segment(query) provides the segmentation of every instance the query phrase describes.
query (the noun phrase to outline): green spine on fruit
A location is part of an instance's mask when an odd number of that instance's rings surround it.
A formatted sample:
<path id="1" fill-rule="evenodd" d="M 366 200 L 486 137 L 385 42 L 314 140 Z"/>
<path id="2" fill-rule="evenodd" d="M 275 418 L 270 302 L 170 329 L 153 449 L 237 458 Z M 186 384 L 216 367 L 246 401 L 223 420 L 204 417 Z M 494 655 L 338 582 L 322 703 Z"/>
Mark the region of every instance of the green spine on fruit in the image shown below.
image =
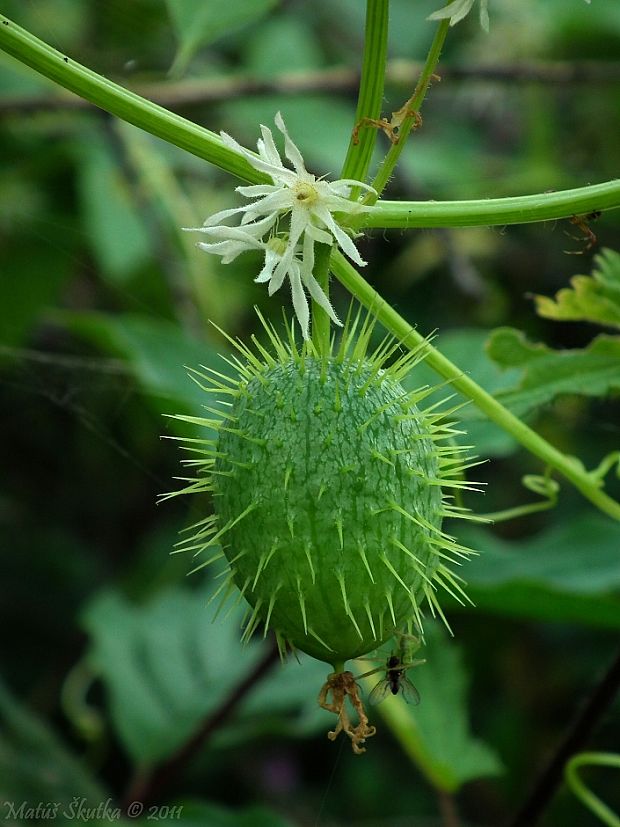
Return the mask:
<path id="1" fill-rule="evenodd" d="M 260 624 L 275 631 L 282 652 L 288 644 L 334 666 L 375 649 L 401 628 L 422 627 L 423 606 L 444 618 L 437 594 L 441 586 L 460 601 L 466 599 L 458 578 L 448 567 L 472 553 L 441 530 L 444 516 L 466 516 L 443 491 L 464 487 L 462 450 L 453 446 L 454 429 L 434 407 L 424 411 L 418 404 L 435 389 L 406 392 L 400 381 L 423 356 L 424 347 L 404 355 L 392 340 L 386 340 L 372 355 L 367 352 L 373 324 L 358 319 L 347 326 L 338 347 L 320 355 L 308 341 L 299 349 L 291 333 L 287 344 L 263 321 L 270 343 L 268 349 L 254 340 L 254 349 L 233 341 L 239 355 L 231 360 L 239 376 L 232 378 L 209 371 L 192 371 L 192 376 L 205 391 L 221 398 L 219 408 L 208 407 L 212 418 L 179 417 L 217 431 L 217 439 L 187 440 L 198 474 L 181 493 L 212 492 L 215 513 L 193 527 L 193 535 L 180 543 L 180 549 L 208 555 L 198 569 L 224 558 L 229 564 L 219 591 L 224 601 L 236 592 L 250 607 L 243 635 L 247 640 Z"/>

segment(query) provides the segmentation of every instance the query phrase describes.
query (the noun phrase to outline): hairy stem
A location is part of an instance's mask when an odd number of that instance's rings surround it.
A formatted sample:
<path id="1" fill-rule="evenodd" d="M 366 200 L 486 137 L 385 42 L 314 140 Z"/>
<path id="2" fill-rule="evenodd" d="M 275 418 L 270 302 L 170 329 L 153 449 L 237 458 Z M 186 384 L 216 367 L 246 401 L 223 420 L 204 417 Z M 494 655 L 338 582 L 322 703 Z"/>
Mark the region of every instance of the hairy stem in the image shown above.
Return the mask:
<path id="1" fill-rule="evenodd" d="M 102 109 L 209 162 L 249 183 L 269 182 L 266 177 L 254 169 L 239 155 L 223 145 L 218 135 L 116 84 L 65 56 L 0 14 L 0 48 L 23 63 Z M 402 202 L 378 201 L 372 210 L 355 219 L 355 228 L 371 227 L 386 228 L 428 227 L 497 226 L 565 218 L 577 214 L 620 207 L 620 179 L 600 184 L 564 191 L 508 198 L 435 202 Z"/>
<path id="2" fill-rule="evenodd" d="M 512 413 L 430 344 L 426 342 L 426 363 L 443 377 L 451 382 L 452 387 L 469 399 L 492 421 L 511 434 L 529 451 L 550 467 L 555 469 L 567 479 L 588 499 L 602 511 L 620 521 L 620 504 L 601 491 L 599 480 L 585 470 L 579 461 L 560 452 Z M 375 291 L 338 251 L 331 258 L 332 271 L 345 287 L 406 347 L 413 348 L 424 344 L 426 340 Z"/>
<path id="3" fill-rule="evenodd" d="M 388 26 L 389 0 L 367 0 L 364 50 L 356 115 L 356 125 L 366 117 L 375 119 L 379 118 L 381 111 L 386 70 Z M 361 132 L 357 141 L 351 138 L 340 178 L 350 178 L 361 181 L 365 181 L 371 161 L 376 140 L 376 129 L 366 129 Z"/>
<path id="4" fill-rule="evenodd" d="M 413 202 L 380 200 L 375 204 L 374 209 L 356 218 L 356 228 L 411 228 L 489 226 L 530 223 L 565 218 L 598 210 L 603 211 L 620 207 L 620 178 L 608 182 L 567 190 L 504 198 L 449 201 L 419 201 Z"/>
<path id="5" fill-rule="evenodd" d="M 330 347 L 331 320 L 325 310 L 313 300 L 312 305 L 312 340 L 318 352 L 322 354 L 328 354 Z M 325 294 L 329 299 L 329 265 L 332 246 L 325 244 L 317 244 L 316 249 L 314 275 Z"/>
<path id="6" fill-rule="evenodd" d="M 436 68 L 449 27 L 449 20 L 443 20 L 437 28 L 420 77 L 413 94 L 405 105 L 406 113 L 398 132 L 398 141 L 392 145 L 381 165 L 379 170 L 373 182 L 373 186 L 379 195 L 387 184 L 399 159 L 409 134 L 415 122 L 431 82 L 432 77 Z M 371 205 L 376 199 L 373 195 L 364 200 Z"/>

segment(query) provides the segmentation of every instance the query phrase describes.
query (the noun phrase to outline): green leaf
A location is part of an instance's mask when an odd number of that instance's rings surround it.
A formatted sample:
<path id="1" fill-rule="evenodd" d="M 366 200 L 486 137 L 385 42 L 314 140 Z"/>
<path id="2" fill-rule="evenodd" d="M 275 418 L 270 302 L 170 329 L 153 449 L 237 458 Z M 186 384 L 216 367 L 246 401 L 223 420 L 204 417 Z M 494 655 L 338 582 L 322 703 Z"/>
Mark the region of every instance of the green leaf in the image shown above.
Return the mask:
<path id="1" fill-rule="evenodd" d="M 452 793 L 465 783 L 476 778 L 499 774 L 503 771 L 500 761 L 488 746 L 472 735 L 467 715 L 467 679 L 461 651 L 447 636 L 440 623 L 425 623 L 425 644 L 421 655 L 427 662 L 408 673 L 420 694 L 421 701 L 418 706 L 410 706 L 399 696 L 387 698 L 377 709 L 388 722 L 404 748 L 433 784 L 443 790 Z M 366 687 L 371 687 L 378 677 L 364 679 Z"/>
<path id="2" fill-rule="evenodd" d="M 140 214 L 118 160 L 99 131 L 85 129 L 77 149 L 79 159 L 78 190 L 82 206 L 85 230 L 90 240 L 96 257 L 104 275 L 116 284 L 126 283 L 138 268 L 152 257 L 151 244 Z"/>
<path id="3" fill-rule="evenodd" d="M 561 289 L 556 295 L 555 300 L 542 296 L 535 296 L 537 314 L 541 316 L 559 321 L 566 320 L 586 321 L 609 326 L 620 327 L 620 253 L 609 249 L 604 249 L 594 258 L 595 266 L 591 276 L 580 275 L 574 276 L 571 280 L 572 287 Z"/>
<path id="4" fill-rule="evenodd" d="M 250 668 L 256 660 L 257 650 L 247 650 L 242 658 L 233 625 L 211 625 L 212 612 L 206 610 L 205 592 L 195 594 L 179 589 L 170 589 L 145 606 L 134 606 L 114 591 L 102 594 L 89 605 L 84 615 L 84 624 L 91 637 L 90 661 L 101 677 L 107 689 L 111 714 L 117 731 L 130 755 L 137 763 L 148 765 L 164 759 L 188 739 L 204 716 L 223 698 L 242 668 Z M 229 654 L 233 650 L 239 654 L 238 663 L 230 663 Z"/>
<path id="5" fill-rule="evenodd" d="M 107 352 L 125 359 L 137 380 L 148 394 L 159 401 L 158 409 L 162 409 L 161 401 L 165 401 L 166 413 L 179 413 L 173 406 L 179 403 L 198 415 L 202 406 L 208 404 L 207 395 L 188 376 L 185 367 L 194 368 L 204 365 L 226 373 L 226 363 L 218 356 L 210 345 L 187 335 L 176 325 L 169 321 L 131 314 L 111 315 L 92 313 L 59 314 L 58 318 L 73 332 L 83 337 Z"/>
<path id="6" fill-rule="evenodd" d="M 468 584 L 467 590 L 477 607 L 510 616 L 527 617 L 541 620 L 574 621 L 594 626 L 620 629 L 620 526 L 602 516 L 589 514 L 574 518 L 528 539 L 517 542 L 508 542 L 497 537 L 489 531 L 477 528 L 463 532 L 465 542 L 482 551 L 481 555 L 468 562 L 465 574 Z"/>
<path id="7" fill-rule="evenodd" d="M 258 642 L 243 646 L 239 639 L 240 609 L 224 621 L 213 622 L 214 608 L 206 606 L 212 591 L 202 589 L 196 592 L 176 587 L 165 590 L 145 605 L 134 605 L 115 591 L 106 592 L 94 599 L 84 614 L 84 624 L 91 637 L 90 660 L 106 686 L 112 718 L 119 735 L 131 757 L 142 765 L 151 765 L 164 759 L 188 740 L 205 718 L 226 699 L 230 691 L 253 667 L 265 650 Z M 295 662 L 284 666 L 276 665 L 273 671 L 241 705 L 230 728 L 221 729 L 217 742 L 222 744 L 268 730 L 271 721 L 283 712 L 300 711 L 304 732 L 324 724 L 311 714 L 316 708 L 316 697 L 325 677 L 325 666 L 305 658 L 301 665 Z M 278 731 L 282 731 L 282 722 L 278 719 Z"/>
<path id="8" fill-rule="evenodd" d="M 107 799 L 106 792 L 87 774 L 82 762 L 68 752 L 48 726 L 15 701 L 4 684 L 0 682 L 0 796 L 3 802 L 3 823 L 11 825 L 23 824 L 24 820 L 13 819 L 7 809 L 7 801 L 18 805 L 24 801 L 36 807 L 37 802 L 58 802 L 60 811 L 70 804 L 76 798 L 85 798 L 95 806 Z"/>
<path id="9" fill-rule="evenodd" d="M 507 406 L 517 415 L 522 416 L 564 394 L 573 394 L 597 397 L 602 397 L 620 389 L 620 338 L 600 335 L 585 349 L 556 351 L 542 344 L 534 344 L 528 341 L 523 333 L 513 328 L 506 327 L 497 329 L 490 335 L 487 345 L 487 353 L 498 365 L 508 368 L 519 368 L 521 372 L 520 381 L 514 388 L 500 391 L 495 394 L 497 399 Z"/>
<path id="10" fill-rule="evenodd" d="M 469 376 L 491 393 L 511 387 L 518 378 L 519 374 L 517 370 L 503 370 L 488 357 L 485 346 L 489 334 L 487 330 L 475 328 L 464 328 L 442 333 L 437 337 L 436 344 L 444 355 L 463 367 Z M 476 454 L 482 457 L 499 456 L 506 456 L 517 450 L 518 444 L 512 436 L 487 419 L 472 405 L 467 405 L 457 413 L 467 432 L 463 440 L 467 443 L 475 446 Z M 437 385 L 437 374 L 423 362 L 406 377 L 404 384 L 408 391 L 423 385 Z M 450 394 L 450 386 L 440 385 L 437 395 L 433 396 L 433 400 Z"/>
<path id="11" fill-rule="evenodd" d="M 179 42 L 178 50 L 170 73 L 177 75 L 182 74 L 193 56 L 199 48 L 213 42 L 223 35 L 250 23 L 254 23 L 276 5 L 279 0 L 203 0 L 166 0 L 169 14 Z"/>

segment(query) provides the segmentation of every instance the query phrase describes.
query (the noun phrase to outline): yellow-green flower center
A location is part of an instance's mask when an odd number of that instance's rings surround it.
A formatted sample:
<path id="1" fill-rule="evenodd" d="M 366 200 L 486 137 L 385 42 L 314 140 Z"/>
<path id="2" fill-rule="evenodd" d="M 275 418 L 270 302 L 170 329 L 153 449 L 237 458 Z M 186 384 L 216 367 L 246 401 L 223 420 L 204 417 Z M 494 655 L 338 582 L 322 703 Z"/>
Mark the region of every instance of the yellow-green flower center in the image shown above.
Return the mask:
<path id="1" fill-rule="evenodd" d="M 298 182 L 293 188 L 296 200 L 301 203 L 307 206 L 310 206 L 318 200 L 319 196 L 315 187 L 306 182 Z"/>

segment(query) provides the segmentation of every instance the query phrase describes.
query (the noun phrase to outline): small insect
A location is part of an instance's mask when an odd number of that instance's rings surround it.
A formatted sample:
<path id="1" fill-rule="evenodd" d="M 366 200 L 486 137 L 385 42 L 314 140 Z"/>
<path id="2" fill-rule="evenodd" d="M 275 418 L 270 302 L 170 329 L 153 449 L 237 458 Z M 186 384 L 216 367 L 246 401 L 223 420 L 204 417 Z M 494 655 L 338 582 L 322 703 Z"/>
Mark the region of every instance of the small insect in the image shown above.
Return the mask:
<path id="1" fill-rule="evenodd" d="M 352 140 L 354 145 L 359 145 L 359 133 L 362 127 L 374 127 L 383 131 L 387 136 L 393 145 L 398 144 L 400 139 L 399 130 L 406 118 L 413 118 L 412 129 L 418 129 L 422 124 L 422 117 L 419 112 L 409 108 L 410 101 L 407 101 L 403 107 L 395 112 L 393 112 L 390 121 L 386 118 L 375 119 L 368 117 L 362 118 L 355 126 L 352 133 Z"/>
<path id="2" fill-rule="evenodd" d="M 409 664 L 403 663 L 398 655 L 393 654 L 387 659 L 386 666 L 386 673 L 384 678 L 378 682 L 369 695 L 369 703 L 372 705 L 377 705 L 386 698 L 389 694 L 396 695 L 400 692 L 405 701 L 413 705 L 417 705 L 420 701 L 420 696 L 416 688 L 406 675 L 406 670 L 415 664 L 413 663 Z"/>
<path id="3" fill-rule="evenodd" d="M 564 251 L 565 253 L 573 255 L 582 255 L 594 247 L 597 243 L 597 237 L 590 227 L 588 222 L 594 221 L 601 216 L 602 210 L 595 210 L 585 215 L 574 215 L 569 218 L 569 222 L 578 228 L 584 234 L 581 236 L 577 236 L 566 233 L 570 238 L 586 244 L 581 250 L 573 251 Z"/>
<path id="4" fill-rule="evenodd" d="M 398 649 L 387 658 L 385 665 L 385 675 L 372 690 L 369 697 L 369 703 L 376 706 L 390 694 L 396 695 L 400 692 L 406 702 L 416 705 L 420 702 L 420 696 L 416 688 L 406 675 L 408 669 L 426 663 L 420 659 L 414 659 L 413 655 L 420 648 L 420 639 L 412 635 L 396 632 L 395 636 L 399 639 Z M 367 677 L 381 670 L 377 668 L 358 677 L 360 678 Z"/>

